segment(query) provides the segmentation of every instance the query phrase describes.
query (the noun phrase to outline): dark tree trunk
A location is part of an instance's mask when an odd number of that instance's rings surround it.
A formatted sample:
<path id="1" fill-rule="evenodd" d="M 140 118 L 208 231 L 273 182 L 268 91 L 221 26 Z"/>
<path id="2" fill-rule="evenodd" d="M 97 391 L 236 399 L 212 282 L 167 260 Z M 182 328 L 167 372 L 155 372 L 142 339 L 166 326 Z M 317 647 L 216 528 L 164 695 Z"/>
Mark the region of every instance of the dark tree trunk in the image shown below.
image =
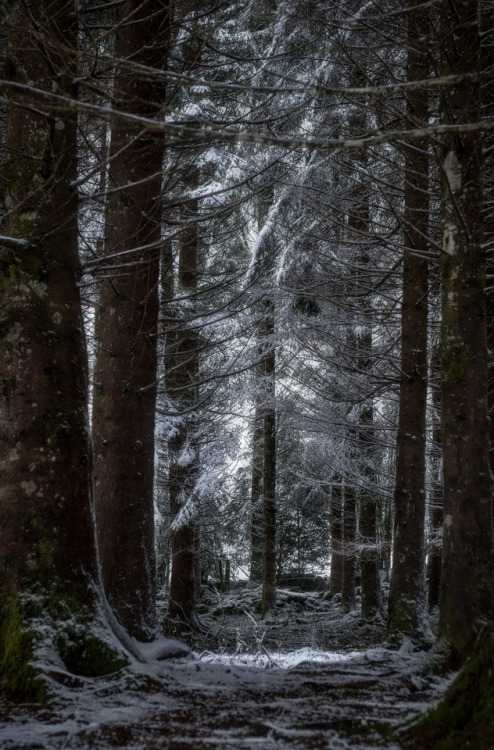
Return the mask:
<path id="1" fill-rule="evenodd" d="M 383 503 L 383 513 L 380 528 L 381 532 L 379 537 L 380 541 L 380 563 L 381 569 L 384 573 L 384 580 L 389 581 L 390 577 L 392 538 L 392 524 L 393 516 L 392 499 L 388 494 Z"/>
<path id="2" fill-rule="evenodd" d="M 157 445 L 158 464 L 156 473 L 158 506 L 162 519 L 156 542 L 157 550 L 157 578 L 159 587 L 168 587 L 171 569 L 171 549 L 173 532 L 171 528 L 172 516 L 170 507 L 168 439 L 166 434 L 159 433 Z M 173 312 L 174 276 L 174 263 L 173 248 L 171 240 L 165 240 L 162 244 L 160 270 L 160 319 L 158 344 L 160 348 L 158 358 L 160 362 L 165 362 L 170 340 L 175 335 L 176 317 Z M 166 411 L 166 388 L 165 393 L 161 393 L 157 405 L 157 412 Z"/>
<path id="3" fill-rule="evenodd" d="M 485 276 L 485 256 L 483 248 L 483 224 L 482 143 L 476 133 L 451 133 L 445 139 L 442 153 L 443 189 L 442 320 L 442 416 L 444 503 L 444 547 L 440 605 L 440 635 L 457 657 L 465 658 L 482 623 L 493 616 L 493 572 L 492 483 L 489 459 L 489 429 L 487 417 L 487 363 Z M 473 0 L 442 5 L 441 48 L 443 74 L 477 74 L 480 67 L 479 18 L 478 3 Z M 442 120 L 445 124 L 478 122 L 480 118 L 480 83 L 478 79 L 468 78 L 444 90 L 442 96 Z"/>
<path id="4" fill-rule="evenodd" d="M 104 627 L 102 594 L 99 582 L 91 484 L 91 458 L 87 410 L 87 359 L 79 291 L 79 263 L 77 241 L 77 122 L 72 107 L 59 107 L 34 93 L 34 89 L 58 93 L 72 103 L 76 96 L 77 20 L 74 5 L 63 0 L 12 1 L 0 11 L 8 36 L 7 60 L 13 83 L 33 86 L 33 92 L 12 90 L 7 120 L 5 157 L 2 164 L 3 241 L 0 251 L 0 285 L 2 308 L 0 363 L 2 378 L 2 481 L 0 487 L 0 664 L 3 691 L 13 698 L 43 698 L 45 690 L 37 667 L 58 652 L 68 670 L 88 675 L 110 672 L 119 665 L 116 656 L 99 637 Z"/>
<path id="5" fill-rule="evenodd" d="M 368 291 L 370 284 L 367 277 L 370 259 L 365 245 L 368 241 L 370 216 L 369 211 L 369 190 L 364 177 L 368 168 L 368 157 L 365 149 L 355 149 L 349 156 L 351 172 L 352 188 L 350 194 L 351 206 L 348 217 L 348 226 L 350 238 L 354 244 L 360 245 L 353 282 L 354 288 L 352 292 L 357 298 L 357 325 L 349 337 L 349 348 L 358 380 L 358 397 L 363 399 L 359 410 L 358 427 L 353 433 L 357 436 L 357 450 L 360 459 L 358 497 L 359 533 L 361 542 L 360 559 L 362 594 L 362 615 L 367 618 L 373 618 L 380 609 L 381 601 L 377 543 L 377 495 L 373 487 L 375 480 L 373 465 L 373 408 L 372 397 L 365 398 L 370 387 L 373 366 L 372 323 L 372 299 Z M 350 116 L 350 131 L 353 137 L 365 136 L 367 127 L 366 101 L 355 102 L 355 110 Z M 359 67 L 352 71 L 351 86 L 366 87 L 365 71 Z M 347 577 L 347 585 L 355 576 L 350 567 L 356 563 L 350 556 L 348 563 L 349 569 L 342 575 Z M 350 597 L 344 606 L 348 608 L 354 606 L 355 594 L 343 591 L 343 599 Z M 356 518 L 353 522 L 356 536 L 357 524 Z M 343 572 L 347 568 L 344 561 Z M 355 482 L 355 476 L 350 481 Z"/>
<path id="6" fill-rule="evenodd" d="M 194 567 L 195 587 L 196 601 L 200 601 L 201 595 L 201 533 L 199 521 L 197 519 L 194 524 Z"/>
<path id="7" fill-rule="evenodd" d="M 106 279 L 102 281 L 96 321 L 97 353 L 93 410 L 93 437 L 95 453 L 95 494 L 97 529 L 104 586 L 109 600 L 122 624 L 130 634 L 141 640 L 149 640 L 156 636 L 153 481 L 154 477 L 154 436 L 157 364 L 156 347 L 161 219 L 161 179 L 164 145 L 163 134 L 145 132 L 131 123 L 114 117 L 112 123 L 105 236 Z M 123 8 L 116 41 L 115 106 L 133 114 L 152 116 L 158 114 L 164 95 L 163 88 L 131 66 L 133 62 L 160 70 L 165 67 L 169 8 L 160 0 L 127 0 Z"/>
<path id="8" fill-rule="evenodd" d="M 484 243 L 486 250 L 487 272 L 487 333 L 488 349 L 490 354 L 488 374 L 488 400 L 490 420 L 490 460 L 491 470 L 494 475 L 494 131 L 490 130 L 484 136 L 484 168 L 483 172 L 484 190 Z M 482 25 L 481 46 L 481 70 L 486 71 L 494 69 L 494 7 L 491 0 L 481 0 L 481 21 Z M 481 91 L 482 113 L 485 118 L 494 116 L 494 82 L 492 75 L 483 77 Z"/>
<path id="9" fill-rule="evenodd" d="M 361 608 L 362 616 L 368 619 L 374 618 L 381 610 L 382 604 L 379 571 L 379 555 L 377 543 L 377 494 L 375 485 L 376 481 L 374 466 L 374 412 L 372 399 L 368 398 L 360 408 L 358 434 L 359 451 L 361 459 L 361 485 L 359 493 L 359 532 L 361 548 L 360 555 L 361 589 Z M 371 314 L 363 310 L 360 331 L 357 337 L 357 359 L 359 371 L 369 376 L 372 374 L 373 356 Z M 364 232 L 368 225 L 368 195 L 366 190 L 361 199 L 362 229 Z M 364 251 L 359 258 L 359 274 L 361 282 L 364 280 L 370 257 Z M 364 296 L 362 306 L 369 307 L 369 302 Z"/>
<path id="10" fill-rule="evenodd" d="M 195 492 L 199 469 L 198 429 L 197 418 L 194 411 L 197 406 L 200 346 L 199 336 L 194 324 L 195 295 L 198 287 L 198 230 L 197 223 L 198 201 L 194 198 L 185 202 L 180 214 L 185 224 L 180 237 L 177 294 L 184 295 L 184 302 L 176 313 L 176 328 L 168 333 L 165 362 L 166 386 L 168 396 L 173 406 L 176 421 L 175 434 L 169 441 L 169 482 L 170 504 L 173 521 L 172 559 L 169 601 L 169 617 L 196 630 L 203 629 L 196 612 L 197 594 L 195 553 L 196 544 L 197 498 Z M 188 168 L 184 179 L 185 185 L 191 189 L 197 188 L 199 171 L 193 166 Z"/>
<path id="11" fill-rule="evenodd" d="M 343 563 L 342 544 L 343 537 L 342 512 L 343 498 L 341 477 L 336 476 L 333 481 L 331 497 L 331 561 L 329 590 L 332 597 L 341 592 L 342 588 Z"/>
<path id="12" fill-rule="evenodd" d="M 372 486 L 375 482 L 375 474 L 372 461 L 374 452 L 373 443 L 373 407 L 369 405 L 366 409 L 362 409 L 360 416 L 360 429 L 359 440 L 364 463 L 362 477 L 365 483 L 360 492 L 359 505 L 359 531 L 361 548 L 360 557 L 361 583 L 361 608 L 362 616 L 367 619 L 372 619 L 381 612 L 382 604 L 379 571 L 379 553 L 377 543 L 377 507 L 376 492 L 372 492 Z M 369 429 L 365 430 L 365 425 L 369 425 Z M 367 344 L 371 345 L 371 339 Z"/>
<path id="13" fill-rule="evenodd" d="M 400 738 L 400 746 L 408 750 L 422 750 L 426 748 L 462 749 L 489 750 L 493 747 L 494 727 L 494 714 L 492 707 L 494 696 L 494 625 L 491 621 L 483 630 L 469 658 L 437 706 L 427 712 L 423 719 L 413 724 Z"/>
<path id="14" fill-rule="evenodd" d="M 256 398 L 254 421 L 254 427 L 252 439 L 252 461 L 251 484 L 251 557 L 250 580 L 257 583 L 262 582 L 263 551 L 263 512 L 262 505 L 264 462 L 264 418 L 262 412 L 262 397 L 259 393 Z M 259 386 L 260 374 L 260 368 L 256 368 L 256 376 Z"/>
<path id="15" fill-rule="evenodd" d="M 274 254 L 272 231 L 266 224 L 273 199 L 273 190 L 271 186 L 259 197 L 258 216 L 258 243 L 255 267 L 259 285 L 259 296 L 255 303 L 259 315 L 257 325 L 259 363 L 255 369 L 257 392 L 256 396 L 252 477 L 252 548 L 253 572 L 257 575 L 259 560 L 259 551 L 262 550 L 262 589 L 261 610 L 263 614 L 276 605 L 276 570 L 277 566 L 276 527 L 276 415 L 275 388 L 275 305 L 270 293 L 269 276 L 273 266 Z M 258 539 L 258 517 L 261 521 L 262 538 Z M 254 500 L 260 507 L 257 513 L 254 505 Z M 261 503 L 256 499 L 260 493 Z"/>
<path id="16" fill-rule="evenodd" d="M 263 441 L 264 447 L 263 494 L 263 533 L 264 537 L 263 558 L 262 607 L 263 613 L 274 607 L 276 603 L 276 502 L 275 498 L 276 472 L 276 422 L 275 391 L 275 360 L 274 337 L 275 327 L 273 302 L 265 299 L 263 321 L 261 325 L 261 338 L 267 348 L 264 358 L 264 392 L 263 396 L 264 430 Z"/>
<path id="17" fill-rule="evenodd" d="M 405 242 L 407 246 L 403 260 L 403 295 L 402 302 L 401 369 L 394 508 L 393 559 L 391 577 L 387 628 L 389 637 L 399 641 L 405 636 L 421 641 L 430 638 L 426 621 L 425 570 L 425 461 L 427 382 L 428 263 L 425 257 L 428 249 L 428 166 L 427 143 L 423 139 L 405 151 Z M 409 81 L 420 81 L 428 76 L 429 9 L 418 0 L 409 3 L 407 76 Z M 413 89 L 407 92 L 407 126 L 411 128 L 426 126 L 428 115 L 427 90 Z"/>
<path id="18" fill-rule="evenodd" d="M 342 589 L 341 606 L 344 611 L 352 611 L 355 607 L 355 587 L 356 565 L 357 558 L 356 545 L 357 517 L 356 496 L 355 489 L 351 486 L 345 485 L 343 491 L 343 526 L 342 524 L 343 535 L 342 546 L 343 550 L 342 573 Z"/>
<path id="19" fill-rule="evenodd" d="M 231 569 L 231 564 L 229 559 L 225 559 L 225 578 L 224 587 L 225 593 L 229 593 L 230 589 Z"/>
<path id="20" fill-rule="evenodd" d="M 428 601 L 430 610 L 439 604 L 440 586 L 442 562 L 442 536 L 443 514 L 442 472 L 441 463 L 441 395 L 439 382 L 440 374 L 440 353 L 438 345 L 433 350 L 430 369 L 431 377 L 431 386 L 432 418 L 433 425 L 432 434 L 432 446 L 433 454 L 431 459 L 432 469 L 431 491 L 429 496 L 431 540 L 429 547 L 428 586 Z"/>

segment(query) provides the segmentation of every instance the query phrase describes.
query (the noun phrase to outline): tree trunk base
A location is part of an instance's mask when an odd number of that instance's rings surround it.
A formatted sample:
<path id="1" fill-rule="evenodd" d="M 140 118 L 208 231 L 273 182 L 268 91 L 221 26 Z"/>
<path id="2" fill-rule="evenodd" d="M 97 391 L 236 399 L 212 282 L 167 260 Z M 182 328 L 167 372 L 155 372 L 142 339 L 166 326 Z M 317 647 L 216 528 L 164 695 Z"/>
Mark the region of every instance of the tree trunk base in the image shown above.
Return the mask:
<path id="1" fill-rule="evenodd" d="M 490 623 L 480 635 L 472 655 L 465 664 L 438 706 L 417 723 L 408 729 L 402 740 L 405 750 L 456 750 L 469 747 L 479 750 L 491 750 L 494 746 L 494 623 Z"/>
<path id="2" fill-rule="evenodd" d="M 9 700 L 47 702 L 51 694 L 50 681 L 51 668 L 70 679 L 70 675 L 89 677 L 103 676 L 118 671 L 128 664 L 127 655 L 114 636 L 104 618 L 97 613 L 98 605 L 93 607 L 80 604 L 72 597 L 54 591 L 49 594 L 29 593 L 16 594 L 4 600 L 0 615 L 0 670 L 3 693 Z"/>

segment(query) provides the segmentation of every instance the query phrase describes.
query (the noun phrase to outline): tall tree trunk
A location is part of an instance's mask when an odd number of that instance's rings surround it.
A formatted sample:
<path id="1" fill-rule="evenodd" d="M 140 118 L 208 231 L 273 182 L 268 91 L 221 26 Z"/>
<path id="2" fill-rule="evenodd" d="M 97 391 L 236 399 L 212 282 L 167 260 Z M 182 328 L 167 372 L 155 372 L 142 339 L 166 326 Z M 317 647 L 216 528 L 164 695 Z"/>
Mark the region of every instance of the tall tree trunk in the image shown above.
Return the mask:
<path id="1" fill-rule="evenodd" d="M 76 96 L 77 24 L 75 5 L 64 0 L 12 1 L 0 11 L 8 36 L 7 61 L 13 85 L 7 120 L 5 156 L 2 165 L 2 242 L 0 252 L 0 284 L 2 311 L 0 362 L 2 377 L 2 481 L 0 487 L 0 664 L 3 691 L 13 698 L 43 698 L 45 690 L 39 671 L 40 663 L 55 659 L 54 668 L 60 665 L 57 652 L 68 670 L 90 675 L 113 671 L 120 661 L 100 636 L 105 628 L 96 550 L 91 483 L 91 458 L 87 410 L 87 359 L 79 291 L 79 263 L 77 243 L 77 124 L 73 109 L 37 96 L 34 90 L 55 91 L 72 105 Z M 32 91 L 16 91 L 15 83 L 32 87 Z"/>
<path id="2" fill-rule="evenodd" d="M 356 563 L 357 559 L 356 546 L 357 518 L 356 495 L 354 487 L 350 485 L 345 485 L 343 491 L 343 538 L 342 589 L 341 606 L 344 611 L 352 611 L 355 607 L 355 598 L 356 594 L 355 587 Z"/>
<path id="3" fill-rule="evenodd" d="M 356 260 L 356 271 L 352 281 L 358 309 L 357 325 L 348 337 L 352 363 L 358 378 L 358 398 L 364 399 L 359 410 L 357 430 L 351 430 L 357 439 L 357 449 L 360 462 L 359 472 L 360 478 L 357 500 L 359 521 L 358 528 L 362 543 L 360 554 L 362 597 L 362 615 L 367 618 L 373 618 L 381 607 L 380 582 L 378 570 L 376 500 L 376 495 L 372 487 L 374 481 L 372 440 L 373 436 L 373 410 L 372 397 L 365 398 L 373 368 L 372 341 L 372 300 L 367 290 L 370 285 L 367 276 L 370 258 L 364 244 L 368 241 L 369 221 L 369 189 L 366 182 L 368 158 L 365 149 L 356 149 L 349 154 L 352 185 L 350 195 L 351 205 L 348 217 L 348 228 L 351 241 L 360 246 Z M 357 518 L 350 518 L 357 511 L 351 508 L 349 516 L 345 516 L 351 491 L 348 487 L 345 492 L 344 515 L 344 536 L 353 533 L 356 537 L 349 543 L 355 551 L 343 561 L 343 600 L 345 608 L 353 608 L 355 601 L 354 583 L 355 577 Z M 350 116 L 349 126 L 353 137 L 365 136 L 367 125 L 366 102 L 355 102 L 355 110 Z M 366 87 L 365 71 L 356 67 L 351 76 L 351 86 Z"/>
<path id="4" fill-rule="evenodd" d="M 262 582 L 263 550 L 263 512 L 262 505 L 264 462 L 264 420 L 262 412 L 262 396 L 258 393 L 256 400 L 254 418 L 254 427 L 252 441 L 251 501 L 251 556 L 250 581 L 258 583 Z M 256 377 L 259 386 L 260 368 L 256 369 Z"/>
<path id="5" fill-rule="evenodd" d="M 276 501 L 275 497 L 276 481 L 276 417 L 275 394 L 275 359 L 274 336 L 275 331 L 274 304 L 270 299 L 263 302 L 265 311 L 261 328 L 261 339 L 267 348 L 264 358 L 264 395 L 263 399 L 264 425 L 264 434 L 263 438 L 264 450 L 263 493 L 263 531 L 264 537 L 263 560 L 262 598 L 262 611 L 265 612 L 275 606 L 276 602 Z"/>
<path id="6" fill-rule="evenodd" d="M 484 168 L 483 172 L 484 188 L 484 243 L 486 250 L 487 272 L 487 338 L 490 355 L 488 375 L 488 400 L 490 419 L 490 460 L 491 470 L 494 475 L 494 131 L 490 130 L 484 136 Z M 482 29 L 481 40 L 481 70 L 490 71 L 494 70 L 494 8 L 491 0 L 480 0 Z M 483 116 L 493 118 L 494 114 L 494 83 L 492 75 L 485 77 L 482 82 L 481 96 Z"/>
<path id="7" fill-rule="evenodd" d="M 433 454 L 431 459 L 432 469 L 431 491 L 429 496 L 431 541 L 429 545 L 428 586 L 428 599 L 429 609 L 436 607 L 439 603 L 442 557 L 443 496 L 442 488 L 441 447 L 441 394 L 439 382 L 440 372 L 440 353 L 439 346 L 435 346 L 432 353 L 430 366 L 431 384 L 430 390 L 432 407 L 432 446 Z"/>
<path id="8" fill-rule="evenodd" d="M 485 276 L 485 259 L 483 247 L 483 225 L 482 143 L 475 133 L 452 133 L 445 137 L 442 153 L 443 191 L 442 316 L 442 415 L 444 502 L 444 545 L 440 608 L 440 636 L 459 659 L 465 657 L 482 623 L 493 616 L 493 559 L 492 482 L 489 459 L 489 430 L 487 416 L 487 363 Z M 465 74 L 469 77 L 445 89 L 442 95 L 442 120 L 445 124 L 478 122 L 480 118 L 480 81 L 470 76 L 480 73 L 479 8 L 475 0 L 442 5 L 441 32 L 442 73 L 447 74 Z"/>
<path id="9" fill-rule="evenodd" d="M 380 565 L 381 569 L 384 573 L 384 580 L 388 583 L 390 579 L 391 565 L 392 533 L 392 524 L 393 516 L 392 499 L 388 493 L 385 498 L 383 504 L 383 509 L 381 522 L 379 526 L 380 530 L 379 542 L 380 546 Z"/>
<path id="10" fill-rule="evenodd" d="M 154 477 L 154 434 L 156 391 L 156 341 L 158 314 L 158 292 L 161 225 L 161 179 L 164 145 L 163 134 L 145 132 L 131 123 L 117 118 L 112 119 L 105 239 L 106 277 L 102 282 L 96 321 L 97 357 L 94 377 L 93 434 L 95 453 L 95 497 L 97 528 L 103 580 L 107 596 L 121 623 L 130 634 L 141 640 L 149 640 L 156 636 L 153 481 Z M 133 67 L 134 62 L 160 70 L 165 68 L 169 7 L 160 0 L 127 0 L 123 8 L 116 41 L 115 106 L 129 113 L 151 117 L 158 113 L 164 94 L 163 88 Z"/>
<path id="11" fill-rule="evenodd" d="M 172 561 L 169 600 L 169 617 L 196 630 L 203 629 L 196 612 L 197 596 L 195 556 L 196 547 L 195 530 L 197 511 L 197 499 L 195 491 L 199 468 L 199 453 L 197 439 L 197 416 L 195 412 L 198 398 L 199 354 L 199 335 L 194 326 L 195 295 L 198 287 L 198 231 L 197 224 L 198 200 L 194 198 L 185 202 L 181 214 L 184 225 L 180 239 L 177 296 L 183 295 L 184 299 L 175 303 L 178 308 L 175 331 L 168 333 L 165 366 L 167 394 L 173 405 L 176 420 L 175 433 L 169 441 L 169 480 L 170 506 L 173 519 Z M 198 169 L 194 166 L 190 166 L 184 180 L 187 187 L 192 190 L 198 185 Z"/>
<path id="12" fill-rule="evenodd" d="M 381 596 L 377 540 L 377 494 L 375 490 L 374 449 L 374 410 L 371 396 L 360 406 L 358 433 L 359 452 L 361 459 L 359 501 L 359 533 L 361 545 L 360 558 L 361 584 L 361 608 L 362 616 L 368 619 L 375 617 L 381 611 Z M 371 301 L 366 296 L 361 296 L 360 312 L 362 317 L 356 339 L 358 371 L 364 374 L 364 388 L 368 388 L 373 366 L 372 319 Z M 354 228 L 364 233 L 368 230 L 369 220 L 369 202 L 368 190 L 363 186 L 359 186 L 358 204 L 355 210 Z M 369 256 L 364 250 L 360 255 L 358 265 L 358 294 L 363 295 L 363 289 L 368 282 L 365 277 L 369 264 Z M 365 165 L 366 158 L 364 154 L 360 158 L 361 165 Z"/>
<path id="13" fill-rule="evenodd" d="M 172 518 L 169 491 L 169 474 L 168 437 L 166 433 L 159 431 L 156 445 L 158 461 L 156 472 L 157 492 L 157 504 L 162 520 L 156 541 L 157 555 L 157 578 L 158 588 L 164 587 L 168 590 L 171 568 L 171 550 L 173 533 L 171 528 Z M 158 345 L 159 349 L 158 358 L 159 362 L 166 362 L 166 356 L 170 343 L 170 338 L 175 337 L 176 317 L 173 310 L 174 280 L 174 259 L 172 242 L 169 238 L 162 243 L 160 269 L 160 319 Z M 157 413 L 166 412 L 167 402 L 166 388 L 165 392 L 161 391 L 157 402 Z"/>
<path id="14" fill-rule="evenodd" d="M 341 593 L 342 587 L 343 564 L 342 543 L 343 538 L 342 515 L 342 510 L 343 497 L 341 477 L 337 474 L 333 480 L 331 496 L 331 563 L 329 589 L 331 596 Z"/>
<path id="15" fill-rule="evenodd" d="M 258 487 L 262 488 L 262 538 L 261 542 L 262 556 L 262 589 L 261 610 L 264 615 L 276 604 L 276 486 L 276 414 L 275 391 L 275 305 L 270 293 L 269 284 L 269 277 L 273 267 L 274 255 L 272 228 L 268 221 L 270 209 L 273 203 L 273 190 L 270 186 L 260 197 L 258 212 L 258 236 L 257 255 L 255 264 L 260 283 L 260 297 L 257 303 L 259 310 L 258 333 L 258 347 L 260 363 L 256 369 L 258 377 L 256 403 L 256 417 L 259 416 L 258 450 L 263 452 L 257 468 L 253 465 L 253 494 L 257 492 Z M 253 452 L 253 463 L 259 456 Z M 262 477 L 258 472 L 262 466 Z"/>
<path id="16" fill-rule="evenodd" d="M 427 143 L 423 139 L 405 151 L 405 240 L 407 247 L 404 253 L 403 270 L 401 357 L 401 369 L 394 506 L 393 559 L 391 577 L 387 628 L 389 637 L 399 642 L 404 635 L 420 642 L 430 638 L 426 617 L 425 579 L 425 426 L 427 395 L 427 327 L 428 305 L 428 263 L 425 257 L 428 249 L 428 166 Z M 407 78 L 411 81 L 419 81 L 427 78 L 428 68 L 429 8 L 417 0 L 409 2 Z M 407 127 L 421 127 L 427 124 L 428 111 L 427 90 L 418 88 L 407 91 Z"/>
<path id="17" fill-rule="evenodd" d="M 359 439 L 361 454 L 364 460 L 362 478 L 365 483 L 360 491 L 359 504 L 359 531 L 361 547 L 360 558 L 361 580 L 361 613 L 364 618 L 371 619 L 380 613 L 382 608 L 381 587 L 379 573 L 379 552 L 377 542 L 377 493 L 372 491 L 375 483 L 375 471 L 373 465 L 374 450 L 373 443 L 373 408 L 371 404 L 361 410 L 360 416 Z M 369 340 L 369 347 L 373 343 Z M 364 428 L 369 425 L 368 430 Z"/>

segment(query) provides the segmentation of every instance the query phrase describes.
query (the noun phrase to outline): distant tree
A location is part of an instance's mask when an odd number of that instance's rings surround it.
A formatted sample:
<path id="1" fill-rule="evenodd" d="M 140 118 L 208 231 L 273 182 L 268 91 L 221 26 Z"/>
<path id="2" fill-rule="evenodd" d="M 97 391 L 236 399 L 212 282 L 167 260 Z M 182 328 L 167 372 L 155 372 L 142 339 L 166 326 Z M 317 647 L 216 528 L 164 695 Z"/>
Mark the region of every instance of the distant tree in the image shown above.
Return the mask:
<path id="1" fill-rule="evenodd" d="M 88 676 L 112 672 L 123 662 L 110 638 L 99 575 L 96 549 L 91 478 L 92 459 L 87 416 L 87 361 L 79 289 L 80 270 L 77 241 L 77 117 L 74 105 L 77 95 L 77 18 L 74 4 L 59 0 L 14 1 L 1 6 L 1 18 L 8 35 L 6 58 L 10 86 L 5 152 L 1 170 L 2 216 L 0 259 L 0 284 L 2 311 L 0 358 L 2 390 L 2 481 L 0 489 L 0 662 L 3 690 L 11 697 L 40 699 L 47 693 L 40 670 L 59 669 L 60 659 L 67 670 Z"/>
<path id="2" fill-rule="evenodd" d="M 368 268 L 371 261 L 366 243 L 370 226 L 370 192 L 368 182 L 368 156 L 365 150 L 352 151 L 350 159 L 354 166 L 353 186 L 350 192 L 351 207 L 348 219 L 348 226 L 352 239 L 359 247 L 353 279 L 357 304 L 357 330 L 354 335 L 355 366 L 363 382 L 360 386 L 362 396 L 370 390 L 368 381 L 372 376 L 374 364 L 373 337 L 372 289 L 368 288 Z M 377 499 L 375 489 L 374 446 L 374 412 L 372 395 L 368 395 L 359 406 L 358 423 L 356 430 L 356 447 L 361 458 L 358 473 L 360 487 L 358 493 L 358 536 L 361 544 L 360 557 L 361 591 L 361 611 L 363 616 L 371 620 L 381 609 L 380 579 L 378 569 L 377 530 Z M 357 135 L 364 135 L 367 127 L 367 115 L 364 109 L 365 102 L 357 102 L 350 118 L 351 130 Z M 352 72 L 352 83 L 357 86 L 365 87 L 365 71 L 358 69 Z"/>
<path id="3" fill-rule="evenodd" d="M 332 596 L 341 593 L 342 587 L 342 566 L 343 562 L 342 551 L 342 490 L 341 479 L 337 474 L 334 478 L 331 491 L 331 556 L 330 575 L 329 590 Z"/>
<path id="4" fill-rule="evenodd" d="M 442 488 L 441 453 L 441 401 L 440 378 L 440 353 L 438 343 L 434 341 L 431 345 L 430 370 L 429 384 L 430 390 L 432 429 L 432 442 L 429 459 L 431 475 L 429 497 L 429 526 L 430 526 L 428 558 L 428 599 L 429 609 L 436 607 L 439 603 L 442 560 L 443 495 Z"/>
<path id="5" fill-rule="evenodd" d="M 263 469 L 263 444 L 264 426 L 262 414 L 262 396 L 259 390 L 256 396 L 252 436 L 251 483 L 250 493 L 251 515 L 251 545 L 250 580 L 258 583 L 262 581 L 262 514 L 261 509 Z M 255 371 L 257 380 L 261 375 L 261 370 L 259 364 Z"/>
<path id="6" fill-rule="evenodd" d="M 263 475 L 262 480 L 263 534 L 262 599 L 261 606 L 264 613 L 275 606 L 276 602 L 276 397 L 275 393 L 276 381 L 275 309 L 274 299 L 265 291 L 256 305 L 259 311 L 258 334 L 262 365 L 260 386 L 262 393 L 262 401 L 260 411 L 263 421 Z M 269 190 L 261 197 L 259 213 L 260 236 L 258 242 L 256 263 L 258 263 L 261 282 L 266 287 L 269 282 L 268 271 L 273 267 L 274 241 L 269 219 L 269 210 L 272 206 L 273 190 Z"/>
<path id="7" fill-rule="evenodd" d="M 343 510 L 342 533 L 342 573 L 341 606 L 344 611 L 350 611 L 355 608 L 356 600 L 356 577 L 357 555 L 357 507 L 356 490 L 354 484 L 345 484 L 343 488 Z"/>
<path id="8" fill-rule="evenodd" d="M 300 439 L 306 436 L 289 413 L 283 413 L 283 404 L 278 407 L 277 446 L 277 576 L 303 576 L 310 573 L 321 572 L 327 567 L 329 557 L 328 540 L 330 533 L 330 507 L 326 488 L 311 480 L 309 474 L 318 470 L 318 458 L 315 454 L 313 441 Z"/>

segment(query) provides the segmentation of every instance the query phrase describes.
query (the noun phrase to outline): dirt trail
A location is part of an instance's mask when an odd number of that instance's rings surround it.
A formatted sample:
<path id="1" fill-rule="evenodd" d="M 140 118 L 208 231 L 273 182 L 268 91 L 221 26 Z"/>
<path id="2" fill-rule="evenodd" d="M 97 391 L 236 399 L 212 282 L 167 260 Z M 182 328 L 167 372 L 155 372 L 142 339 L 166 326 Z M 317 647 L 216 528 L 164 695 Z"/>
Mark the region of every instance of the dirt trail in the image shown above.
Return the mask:
<path id="1" fill-rule="evenodd" d="M 222 597 L 218 605 L 209 606 L 204 616 L 211 633 L 204 637 L 190 636 L 193 656 L 175 660 L 138 663 L 109 678 L 85 679 L 62 673 L 54 687 L 56 697 L 50 708 L 0 706 L 0 749 L 5 750 L 109 750 L 114 747 L 129 750 L 266 750 L 298 748 L 337 750 L 385 747 L 399 748 L 392 729 L 423 711 L 442 695 L 450 679 L 432 675 L 429 655 L 404 646 L 399 652 L 381 648 L 385 628 L 380 620 L 366 624 L 355 612 L 343 615 L 336 604 L 315 595 L 309 598 L 281 592 L 278 610 L 263 621 L 256 616 L 255 591 Z"/>
<path id="2" fill-rule="evenodd" d="M 339 750 L 354 748 L 377 748 L 386 739 L 390 749 L 399 746 L 389 738 L 389 730 L 426 707 L 443 692 L 446 682 L 428 673 L 426 655 L 403 651 L 393 652 L 382 649 L 372 649 L 365 652 L 356 652 L 331 663 L 303 662 L 289 669 L 248 667 L 187 659 L 134 669 L 114 680 L 86 680 L 82 686 L 63 688 L 54 706 L 38 713 L 22 709 L 10 714 L 9 723 L 0 722 L 0 746 L 5 750 L 53 750 L 63 748 L 74 750 L 125 748 L 129 750 L 184 749 L 215 750 L 294 748 L 321 748 Z"/>

